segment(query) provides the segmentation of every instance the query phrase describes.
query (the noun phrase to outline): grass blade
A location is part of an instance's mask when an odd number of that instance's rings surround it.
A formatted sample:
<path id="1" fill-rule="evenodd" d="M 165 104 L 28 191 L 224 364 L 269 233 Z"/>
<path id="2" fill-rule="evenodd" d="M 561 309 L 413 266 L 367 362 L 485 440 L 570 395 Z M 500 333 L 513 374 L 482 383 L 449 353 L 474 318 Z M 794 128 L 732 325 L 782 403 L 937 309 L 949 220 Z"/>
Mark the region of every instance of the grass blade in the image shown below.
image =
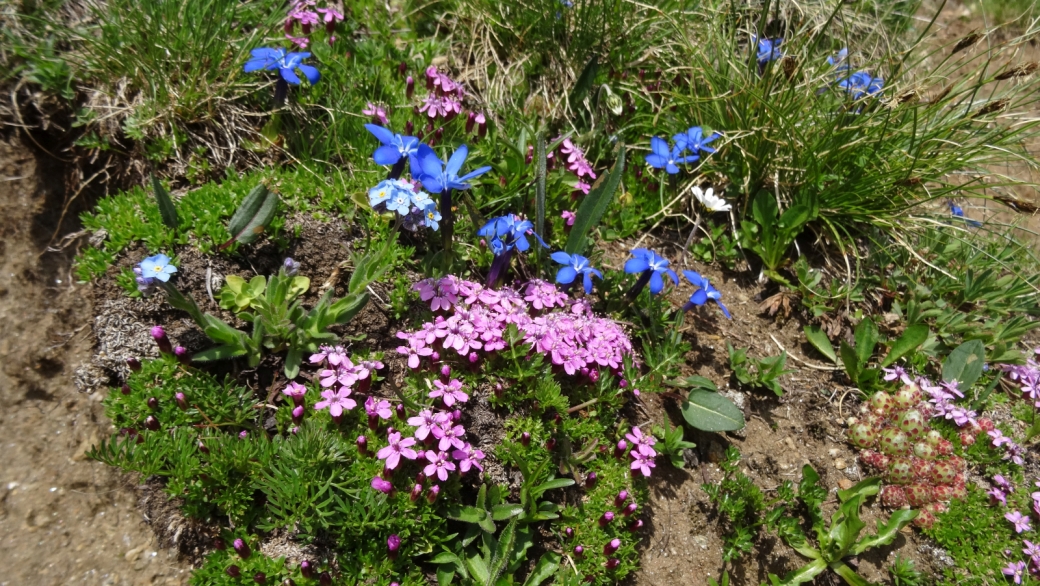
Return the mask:
<path id="1" fill-rule="evenodd" d="M 544 229 L 545 225 L 546 181 L 547 163 L 544 131 L 540 131 L 536 136 L 535 142 L 536 174 L 536 214 L 535 233 L 544 237 L 545 233 Z"/>

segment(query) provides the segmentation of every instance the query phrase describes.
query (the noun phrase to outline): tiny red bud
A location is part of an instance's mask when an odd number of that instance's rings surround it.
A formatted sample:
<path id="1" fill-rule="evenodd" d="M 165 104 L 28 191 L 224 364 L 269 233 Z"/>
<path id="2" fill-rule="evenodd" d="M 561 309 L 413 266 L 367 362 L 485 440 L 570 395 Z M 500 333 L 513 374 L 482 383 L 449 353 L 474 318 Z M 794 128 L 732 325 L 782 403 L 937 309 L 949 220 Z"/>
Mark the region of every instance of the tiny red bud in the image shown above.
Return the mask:
<path id="1" fill-rule="evenodd" d="M 606 566 L 608 570 L 614 570 L 619 566 L 620 562 L 617 558 L 611 558 L 607 560 Z"/>
<path id="2" fill-rule="evenodd" d="M 475 124 L 475 113 L 471 111 L 468 113 L 467 118 L 465 125 L 465 129 L 466 133 L 471 133 Z"/>
<path id="3" fill-rule="evenodd" d="M 609 524 L 614 520 L 614 512 L 608 511 L 603 514 L 599 520 L 599 526 L 604 527 Z"/>
<path id="4" fill-rule="evenodd" d="M 356 439 L 356 443 L 358 450 L 361 454 L 367 454 L 367 439 L 363 434 Z"/>
<path id="5" fill-rule="evenodd" d="M 198 443 L 198 447 L 199 451 L 205 454 L 209 454 L 209 450 L 207 446 L 200 440 Z M 223 548 L 218 548 L 221 549 Z"/>
<path id="6" fill-rule="evenodd" d="M 123 384 L 120 389 L 123 395 L 128 395 L 131 393 L 131 389 L 128 384 Z"/>
<path id="7" fill-rule="evenodd" d="M 132 372 L 138 372 L 141 370 L 142 366 L 141 362 L 136 358 L 128 358 L 126 361 L 127 365 Z"/>
<path id="8" fill-rule="evenodd" d="M 319 576 L 319 586 L 332 586 L 332 579 L 330 574 L 326 571 L 327 572 L 322 572 Z"/>
<path id="9" fill-rule="evenodd" d="M 414 93 L 414 89 L 415 83 L 414 79 L 411 75 L 406 78 L 406 98 L 411 99 Z"/>
<path id="10" fill-rule="evenodd" d="M 158 399 L 155 397 L 149 397 L 146 401 L 147 405 L 150 409 L 155 410 L 159 408 Z"/>
<path id="11" fill-rule="evenodd" d="M 621 543 L 620 539 L 616 538 L 604 545 L 603 551 L 605 556 L 610 556 L 619 549 Z"/>
<path id="12" fill-rule="evenodd" d="M 254 576 L 254 582 L 258 584 L 266 584 L 266 574 L 262 572 L 257 572 Z"/>
<path id="13" fill-rule="evenodd" d="M 628 446 L 627 442 L 624 440 L 620 440 L 617 444 L 613 455 L 617 458 L 621 458 L 627 450 Z"/>
<path id="14" fill-rule="evenodd" d="M 302 420 L 304 412 L 304 407 L 301 405 L 297 405 L 292 411 L 292 419 L 294 423 L 298 423 Z"/>
<path id="15" fill-rule="evenodd" d="M 580 545 L 576 545 L 573 550 L 576 557 L 581 557 L 584 552 L 584 548 Z"/>
<path id="16" fill-rule="evenodd" d="M 428 503 L 433 504 L 436 500 L 439 494 L 440 490 L 440 485 L 434 485 L 430 487 L 427 495 L 427 499 Z"/>
<path id="17" fill-rule="evenodd" d="M 405 129 L 405 134 L 410 136 L 414 129 L 414 125 L 412 121 L 411 120 L 407 121 L 406 120 Z"/>
<path id="18" fill-rule="evenodd" d="M 629 516 L 636 511 L 638 506 L 637 503 L 633 502 L 628 505 L 622 512 L 623 516 Z"/>
<path id="19" fill-rule="evenodd" d="M 640 519 L 636 519 L 629 527 L 629 532 L 635 532 L 643 527 L 643 521 Z"/>
<path id="20" fill-rule="evenodd" d="M 531 436 L 529 432 L 522 432 L 520 440 L 522 445 L 526 447 L 527 446 L 528 446 L 530 442 Z"/>
<path id="21" fill-rule="evenodd" d="M 226 544 L 223 539 L 219 538 L 214 538 L 214 543 L 213 541 L 214 548 L 221 551 L 226 550 Z"/>
<path id="22" fill-rule="evenodd" d="M 629 494 L 625 489 L 619 492 L 614 501 L 615 507 L 619 507 L 623 505 L 627 501 Z"/>
<path id="23" fill-rule="evenodd" d="M 421 495 L 423 489 L 422 484 L 415 484 L 410 494 L 410 501 L 415 502 Z"/>
<path id="24" fill-rule="evenodd" d="M 177 392 L 175 395 L 175 400 L 178 406 L 182 410 L 186 410 L 188 407 L 185 394 L 181 392 Z"/>
<path id="25" fill-rule="evenodd" d="M 398 65 L 398 70 L 399 74 L 404 75 L 407 71 L 407 63 L 403 61 Z"/>
<path id="26" fill-rule="evenodd" d="M 598 477 L 595 472 L 591 472 L 587 475 L 585 483 L 586 488 L 590 489 L 594 487 L 597 481 Z"/>
<path id="27" fill-rule="evenodd" d="M 178 346 L 174 349 L 174 353 L 179 363 L 185 366 L 190 365 L 192 357 L 191 353 L 183 346 Z"/>
<path id="28" fill-rule="evenodd" d="M 313 563 L 308 560 L 303 560 L 300 565 L 301 575 L 306 578 L 313 578 L 314 572 Z"/>
<path id="29" fill-rule="evenodd" d="M 574 535 L 574 529 L 570 527 L 566 527 L 564 531 L 565 534 L 568 539 L 572 539 Z"/>
<path id="30" fill-rule="evenodd" d="M 551 438 L 546 442 L 545 446 L 548 451 L 553 451 L 556 446 L 556 442 L 557 443 L 555 438 Z"/>
<path id="31" fill-rule="evenodd" d="M 150 415 L 145 418 L 145 426 L 150 430 L 155 431 L 159 429 L 160 425 L 159 420 L 155 417 Z"/>
<path id="32" fill-rule="evenodd" d="M 151 330 L 151 335 L 162 353 L 173 353 L 173 347 L 163 327 L 161 326 L 154 326 Z"/>
<path id="33" fill-rule="evenodd" d="M 230 565 L 226 570 L 227 575 L 233 578 L 238 578 L 240 575 L 240 568 L 236 565 Z"/>
<path id="34" fill-rule="evenodd" d="M 248 545 L 244 540 L 239 538 L 234 540 L 233 545 L 234 549 L 238 555 L 244 559 L 250 558 L 251 553 L 250 549 Z"/>

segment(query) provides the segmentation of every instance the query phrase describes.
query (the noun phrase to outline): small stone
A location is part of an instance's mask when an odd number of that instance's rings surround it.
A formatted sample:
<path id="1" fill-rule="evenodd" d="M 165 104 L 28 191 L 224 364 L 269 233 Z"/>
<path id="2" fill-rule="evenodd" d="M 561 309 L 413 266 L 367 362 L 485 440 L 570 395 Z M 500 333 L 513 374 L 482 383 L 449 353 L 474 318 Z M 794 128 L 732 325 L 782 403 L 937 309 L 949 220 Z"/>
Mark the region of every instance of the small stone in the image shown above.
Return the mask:
<path id="1" fill-rule="evenodd" d="M 725 459 L 725 451 L 719 443 L 715 441 L 711 441 L 708 446 L 707 455 L 708 460 L 713 463 L 718 463 Z"/>
<path id="2" fill-rule="evenodd" d="M 844 459 L 838 458 L 839 459 L 835 459 L 833 463 L 835 467 L 839 470 L 843 470 L 847 467 L 847 463 Z"/>
<path id="3" fill-rule="evenodd" d="M 838 487 L 842 490 L 846 490 L 850 488 L 854 485 L 852 481 L 846 478 L 842 478 L 838 480 Z"/>
<path id="4" fill-rule="evenodd" d="M 828 454 L 831 458 L 835 458 L 838 457 L 841 452 L 839 449 L 833 448 L 835 449 L 832 449 L 828 450 Z"/>

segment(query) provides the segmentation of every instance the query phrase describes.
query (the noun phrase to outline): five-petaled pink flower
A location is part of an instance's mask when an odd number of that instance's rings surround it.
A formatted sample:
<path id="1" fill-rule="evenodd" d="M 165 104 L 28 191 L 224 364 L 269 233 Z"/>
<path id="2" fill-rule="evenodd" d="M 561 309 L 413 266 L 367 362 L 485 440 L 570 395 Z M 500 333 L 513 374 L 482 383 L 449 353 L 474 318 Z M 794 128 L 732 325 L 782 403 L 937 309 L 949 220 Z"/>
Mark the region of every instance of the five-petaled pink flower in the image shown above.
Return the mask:
<path id="1" fill-rule="evenodd" d="M 652 458 L 658 454 L 651 447 L 656 444 L 656 438 L 650 435 L 644 435 L 638 427 L 633 427 L 630 433 L 626 434 L 626 438 L 632 445 L 633 449 L 638 451 Z"/>
<path id="2" fill-rule="evenodd" d="M 431 478 L 435 476 L 443 482 L 447 480 L 450 471 L 454 471 L 457 466 L 448 460 L 448 456 L 443 452 L 436 452 L 432 450 L 426 450 L 425 455 L 426 459 L 431 463 L 424 468 L 424 474 Z"/>
<path id="3" fill-rule="evenodd" d="M 357 382 L 357 376 L 350 370 L 327 370 L 319 372 L 320 381 L 320 385 L 327 388 L 337 384 L 344 387 L 351 387 Z"/>
<path id="4" fill-rule="evenodd" d="M 1026 563 L 1021 561 L 1013 563 L 1009 563 L 1009 565 L 1002 569 L 1002 573 L 1005 575 L 1013 578 L 1015 584 L 1022 584 L 1022 578 L 1026 570 Z"/>
<path id="5" fill-rule="evenodd" d="M 414 435 L 420 441 L 424 441 L 429 435 L 433 429 L 438 427 L 448 419 L 447 414 L 442 413 L 434 414 L 427 409 L 419 412 L 417 416 L 409 418 L 406 422 L 410 425 L 417 428 Z"/>
<path id="6" fill-rule="evenodd" d="M 388 123 L 388 115 L 385 107 L 381 105 L 375 105 L 369 101 L 366 108 L 362 110 L 362 114 L 371 117 L 374 123 L 385 127 Z"/>
<path id="7" fill-rule="evenodd" d="M 470 396 L 462 391 L 462 382 L 456 379 L 452 379 L 446 385 L 439 380 L 433 382 L 435 389 L 428 394 L 431 399 L 442 398 L 446 407 L 451 407 L 457 402 L 467 402 Z"/>
<path id="8" fill-rule="evenodd" d="M 344 20 L 344 14 L 333 8 L 316 8 L 317 12 L 323 14 L 323 21 L 326 23 L 332 23 Z"/>
<path id="9" fill-rule="evenodd" d="M 400 346 L 396 349 L 398 353 L 408 356 L 407 364 L 412 369 L 417 369 L 420 364 L 421 357 L 430 356 L 433 352 L 432 348 L 427 347 L 426 343 L 420 336 L 408 334 L 404 332 L 398 332 L 396 336 L 407 341 L 408 346 Z"/>
<path id="10" fill-rule="evenodd" d="M 293 381 L 288 383 L 285 389 L 282 391 L 284 395 L 291 398 L 296 405 L 300 405 L 307 390 L 302 384 Z"/>
<path id="11" fill-rule="evenodd" d="M 438 448 L 444 452 L 452 447 L 461 449 L 465 445 L 461 438 L 465 435 L 465 430 L 463 426 L 459 425 L 452 426 L 450 420 L 433 428 L 432 432 L 435 438 L 439 440 Z"/>
<path id="12" fill-rule="evenodd" d="M 315 410 L 319 410 L 329 408 L 330 415 L 334 417 L 338 417 L 342 415 L 343 410 L 351 410 L 356 407 L 356 401 L 348 397 L 351 393 L 350 388 L 342 387 L 337 391 L 330 389 L 325 390 L 320 394 L 325 400 L 319 402 L 315 404 Z"/>
<path id="13" fill-rule="evenodd" d="M 1031 528 L 1029 517 L 1016 510 L 1004 515 L 1005 519 L 1012 523 L 1017 534 L 1025 531 L 1029 531 Z"/>
<path id="14" fill-rule="evenodd" d="M 651 474 L 651 468 L 656 467 L 653 457 L 638 451 L 632 451 L 629 456 L 633 458 L 633 461 L 629 467 L 633 470 L 639 470 L 645 477 L 649 477 Z"/>
<path id="15" fill-rule="evenodd" d="M 298 46 L 302 49 L 306 49 L 310 41 L 310 39 L 306 37 L 295 37 L 290 34 L 286 33 L 285 36 L 289 41 Z"/>
<path id="16" fill-rule="evenodd" d="M 369 396 L 366 400 L 364 405 L 366 412 L 369 416 L 377 416 L 385 420 L 391 418 L 393 413 L 389 401 L 383 400 L 376 402 L 375 397 Z"/>
<path id="17" fill-rule="evenodd" d="M 1034 565 L 1040 565 L 1040 544 L 1035 544 L 1027 540 L 1023 540 L 1023 545 L 1025 546 L 1022 551 L 1026 555 L 1030 557 Z"/>
<path id="18" fill-rule="evenodd" d="M 390 494 L 393 490 L 393 485 L 388 481 L 378 476 L 377 476 L 372 479 L 371 484 L 372 488 L 376 490 L 385 494 Z"/>
<path id="19" fill-rule="evenodd" d="M 452 457 L 457 461 L 460 472 L 465 473 L 469 471 L 471 467 L 476 467 L 478 470 L 483 471 L 482 465 L 478 462 L 486 457 L 481 450 L 475 448 L 466 442 L 463 447 L 452 452 Z"/>
<path id="20" fill-rule="evenodd" d="M 394 432 L 388 435 L 389 445 L 379 450 L 376 455 L 379 460 L 387 460 L 385 464 L 387 469 L 392 470 L 396 469 L 402 457 L 413 460 L 417 457 L 416 451 L 410 448 L 417 443 L 415 439 L 410 437 L 402 439 L 402 433 Z"/>
<path id="21" fill-rule="evenodd" d="M 573 226 L 576 220 L 576 215 L 574 211 L 564 210 L 561 214 L 561 218 L 565 219 L 565 226 L 569 227 Z"/>

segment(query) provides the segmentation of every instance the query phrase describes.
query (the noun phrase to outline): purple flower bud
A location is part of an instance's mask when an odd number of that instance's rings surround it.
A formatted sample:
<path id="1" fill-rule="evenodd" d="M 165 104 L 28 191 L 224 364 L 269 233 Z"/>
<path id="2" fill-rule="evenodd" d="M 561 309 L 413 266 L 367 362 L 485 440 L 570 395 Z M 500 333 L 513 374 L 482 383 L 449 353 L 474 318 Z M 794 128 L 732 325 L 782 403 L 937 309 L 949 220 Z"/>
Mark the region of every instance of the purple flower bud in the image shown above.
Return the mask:
<path id="1" fill-rule="evenodd" d="M 431 355 L 430 357 L 433 362 L 436 362 L 440 360 L 440 355 L 438 351 L 434 351 Z"/>
<path id="2" fill-rule="evenodd" d="M 294 25 L 294 18 L 287 18 L 283 26 L 283 29 L 286 34 L 292 34 Z"/>
<path id="3" fill-rule="evenodd" d="M 289 431 L 293 435 L 297 435 L 299 431 L 300 428 L 297 426 L 292 426 Z"/>
<path id="4" fill-rule="evenodd" d="M 149 430 L 156 431 L 160 428 L 160 424 L 158 419 L 152 415 L 148 415 L 145 420 L 145 425 Z"/>
<path id="5" fill-rule="evenodd" d="M 421 495 L 423 487 L 422 484 L 415 484 L 410 494 L 410 501 L 415 502 Z"/>
<path id="6" fill-rule="evenodd" d="M 590 472 L 586 478 L 585 485 L 588 490 L 594 487 L 597 481 L 598 477 L 595 472 Z"/>
<path id="7" fill-rule="evenodd" d="M 446 364 L 441 367 L 440 373 L 445 382 L 450 378 L 451 373 L 451 369 L 449 365 Z"/>
<path id="8" fill-rule="evenodd" d="M 414 89 L 415 83 L 413 76 L 407 76 L 406 81 L 406 98 L 411 99 L 414 93 Z"/>
<path id="9" fill-rule="evenodd" d="M 479 355 L 475 352 L 470 352 L 468 356 L 468 359 L 471 364 L 473 364 L 477 363 L 479 359 Z"/>
<path id="10" fill-rule="evenodd" d="M 121 387 L 121 393 L 125 395 L 129 395 L 131 393 L 131 389 L 128 385 L 124 383 Z"/>
<path id="11" fill-rule="evenodd" d="M 300 263 L 289 257 L 283 260 L 283 268 L 287 276 L 295 276 L 298 272 L 300 267 Z"/>
<path id="12" fill-rule="evenodd" d="M 244 540 L 239 538 L 233 541 L 233 547 L 237 554 L 244 559 L 250 558 L 251 553 L 250 549 L 247 544 Z"/>
<path id="13" fill-rule="evenodd" d="M 407 121 L 406 120 L 405 129 L 405 134 L 410 136 L 414 129 L 414 125 L 412 121 L 411 120 Z"/>
<path id="14" fill-rule="evenodd" d="M 379 422 L 378 415 L 368 415 L 368 426 L 370 430 L 375 431 L 378 429 Z"/>
<path id="15" fill-rule="evenodd" d="M 564 531 L 565 534 L 568 539 L 572 539 L 574 535 L 574 529 L 570 527 L 566 527 Z"/>
<path id="16" fill-rule="evenodd" d="M 451 417 L 453 421 L 453 422 L 457 422 L 461 420 L 462 413 L 460 409 L 456 409 L 451 413 Z"/>
<path id="17" fill-rule="evenodd" d="M 643 527 L 643 522 L 641 519 L 637 519 L 632 523 L 630 524 L 629 529 L 630 532 L 635 532 Z"/>
<path id="18" fill-rule="evenodd" d="M 415 482 L 419 484 L 424 483 L 427 477 L 421 470 L 416 476 Z M 421 451 L 417 451 L 417 459 L 420 460 L 424 459 L 424 452 L 420 450 Z"/>
<path id="19" fill-rule="evenodd" d="M 485 137 L 487 132 L 487 124 L 486 119 L 481 118 L 481 121 L 478 122 L 478 136 L 481 138 Z"/>
<path id="20" fill-rule="evenodd" d="M 624 388 L 627 387 L 627 382 L 625 379 L 621 379 L 619 382 L 619 386 L 620 388 Z"/>
<path id="21" fill-rule="evenodd" d="M 629 495 L 626 490 L 621 490 L 618 494 L 615 499 L 614 503 L 615 507 L 620 507 L 627 500 Z"/>
<path id="22" fill-rule="evenodd" d="M 244 440 L 248 438 L 248 431 L 246 430 L 242 430 L 239 434 L 239 439 Z"/>
<path id="23" fill-rule="evenodd" d="M 608 570 L 614 570 L 619 566 L 620 562 L 617 558 L 611 558 L 606 561 L 606 566 Z"/>
<path id="24" fill-rule="evenodd" d="M 573 550 L 576 557 L 582 557 L 584 550 L 584 548 L 580 545 L 576 545 Z"/>
<path id="25" fill-rule="evenodd" d="M 214 548 L 221 551 L 226 550 L 226 544 L 223 539 L 219 538 L 214 538 L 214 543 L 213 541 Z"/>
<path id="26" fill-rule="evenodd" d="M 180 364 L 186 366 L 190 365 L 192 357 L 191 353 L 183 346 L 177 346 L 174 350 L 174 354 Z"/>
<path id="27" fill-rule="evenodd" d="M 599 520 L 599 526 L 604 527 L 609 524 L 614 520 L 614 512 L 608 511 L 603 514 Z"/>
<path id="28" fill-rule="evenodd" d="M 525 431 L 521 435 L 521 439 L 520 437 L 521 444 L 525 447 L 529 445 L 531 437 L 530 433 Z"/>
<path id="29" fill-rule="evenodd" d="M 622 515 L 627 517 L 634 513 L 637 509 L 638 505 L 634 502 L 632 502 L 622 511 Z"/>
<path id="30" fill-rule="evenodd" d="M 313 578 L 314 572 L 313 563 L 308 560 L 303 560 L 300 564 L 301 575 L 306 578 Z"/>
<path id="31" fill-rule="evenodd" d="M 589 377 L 590 381 L 594 383 L 598 382 L 599 378 L 600 375 L 598 370 L 592 369 L 589 373 Z"/>
<path id="32" fill-rule="evenodd" d="M 398 403 L 395 408 L 395 413 L 399 419 L 404 420 L 407 418 L 407 413 L 405 407 L 403 403 Z"/>
<path id="33" fill-rule="evenodd" d="M 142 370 L 142 365 L 140 361 L 136 358 L 131 357 L 126 360 L 127 365 L 132 372 L 138 372 Z"/>
<path id="34" fill-rule="evenodd" d="M 562 417 L 560 413 L 556 413 L 554 417 L 554 422 L 557 426 L 558 425 L 562 422 Z"/>
<path id="35" fill-rule="evenodd" d="M 465 126 L 465 133 L 471 133 L 475 124 L 475 120 L 476 114 L 472 111 L 467 114 L 467 120 Z"/>
<path id="36" fill-rule="evenodd" d="M 182 410 L 186 410 L 188 407 L 185 394 L 181 392 L 177 392 L 175 395 L 175 400 L 178 406 Z"/>
<path id="37" fill-rule="evenodd" d="M 378 476 L 372 478 L 371 484 L 372 488 L 378 491 L 388 495 L 393 492 L 393 485 L 388 481 Z"/>
<path id="38" fill-rule="evenodd" d="M 407 63 L 403 61 L 398 65 L 398 71 L 400 75 L 404 75 L 407 71 Z"/>
<path id="39" fill-rule="evenodd" d="M 557 443 L 555 438 L 551 438 L 546 442 L 545 446 L 548 451 L 553 451 L 555 448 Z"/>
<path id="40" fill-rule="evenodd" d="M 266 574 L 262 572 L 257 572 L 253 578 L 255 583 L 260 584 L 266 584 Z"/>
<path id="41" fill-rule="evenodd" d="M 332 586 L 332 579 L 330 574 L 326 571 L 327 572 L 322 572 L 319 576 L 319 586 Z"/>
<path id="42" fill-rule="evenodd" d="M 151 335 L 157 344 L 162 353 L 173 353 L 173 347 L 162 326 L 156 325 L 151 330 Z"/>
<path id="43" fill-rule="evenodd" d="M 628 445 L 625 440 L 620 440 L 617 444 L 614 453 L 615 458 L 620 458 L 624 455 L 627 450 Z"/>
<path id="44" fill-rule="evenodd" d="M 200 440 L 198 443 L 198 447 L 199 451 L 205 454 L 209 454 L 209 450 L 207 446 Z M 221 549 L 223 548 L 219 548 L 217 549 Z"/>
<path id="45" fill-rule="evenodd" d="M 233 578 L 238 578 L 240 575 L 240 568 L 236 565 L 230 565 L 226 570 L 227 575 Z"/>
<path id="46" fill-rule="evenodd" d="M 639 397 L 640 395 L 640 390 L 638 389 L 634 389 L 633 392 L 633 394 L 635 397 Z"/>
<path id="47" fill-rule="evenodd" d="M 146 401 L 147 406 L 151 409 L 154 410 L 158 409 L 159 405 L 156 397 L 149 397 Z"/>
<path id="48" fill-rule="evenodd" d="M 427 495 L 427 499 L 428 503 L 433 504 L 436 500 L 439 494 L 440 490 L 440 485 L 434 485 L 430 487 Z"/>
<path id="49" fill-rule="evenodd" d="M 608 544 L 604 545 L 603 551 L 605 556 L 609 556 L 613 554 L 620 547 L 621 543 L 620 539 L 614 538 L 616 539 L 611 540 Z"/>
<path id="50" fill-rule="evenodd" d="M 392 560 L 396 558 L 401 544 L 401 540 L 397 534 L 393 534 L 388 537 L 387 541 L 387 545 L 390 559 Z"/>
<path id="51" fill-rule="evenodd" d="M 297 405 L 292 411 L 292 419 L 294 423 L 299 423 L 302 419 L 304 412 L 304 407 L 301 405 Z"/>

